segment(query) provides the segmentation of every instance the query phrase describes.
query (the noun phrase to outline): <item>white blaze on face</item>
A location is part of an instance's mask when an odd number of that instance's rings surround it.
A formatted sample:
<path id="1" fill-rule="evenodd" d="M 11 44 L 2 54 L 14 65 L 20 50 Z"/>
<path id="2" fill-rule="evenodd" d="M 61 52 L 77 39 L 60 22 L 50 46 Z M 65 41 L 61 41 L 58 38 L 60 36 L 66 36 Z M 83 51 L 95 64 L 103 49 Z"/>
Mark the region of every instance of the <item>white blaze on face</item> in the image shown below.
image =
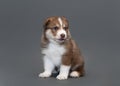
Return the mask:
<path id="1" fill-rule="evenodd" d="M 61 18 L 59 16 L 58 20 L 60 24 L 61 28 L 63 24 L 63 23 Z"/>
<path id="2" fill-rule="evenodd" d="M 66 34 L 67 34 L 65 30 L 63 29 L 63 25 L 64 25 L 62 20 L 59 16 L 58 20 L 60 24 L 60 28 L 57 33 L 57 38 L 60 39 L 61 38 L 61 34 L 65 34 L 65 38 L 66 38 Z"/>

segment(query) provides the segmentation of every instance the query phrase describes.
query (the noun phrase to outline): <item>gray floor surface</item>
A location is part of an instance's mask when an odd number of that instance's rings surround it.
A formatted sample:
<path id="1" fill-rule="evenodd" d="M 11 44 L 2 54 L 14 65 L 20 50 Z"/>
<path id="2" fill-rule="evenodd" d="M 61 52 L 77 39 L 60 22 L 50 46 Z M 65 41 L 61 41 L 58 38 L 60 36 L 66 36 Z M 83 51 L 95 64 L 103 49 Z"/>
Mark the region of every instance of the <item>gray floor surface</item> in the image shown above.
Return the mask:
<path id="1" fill-rule="evenodd" d="M 54 0 L 1 0 L 0 3 L 0 86 L 74 86 L 72 85 L 79 86 L 119 86 L 120 84 L 120 47 L 120 0 L 68 0 L 70 1 L 64 0 L 58 0 L 60 1 Z M 38 77 L 38 74 L 43 71 L 42 58 L 40 52 L 40 39 L 42 28 L 43 22 L 45 18 L 51 16 L 55 15 L 60 16 L 66 16 L 70 22 L 70 30 L 73 37 L 78 44 L 84 56 L 85 62 L 86 76 L 81 78 L 73 79 L 75 78 L 69 78 L 68 80 L 62 81 L 57 80 L 53 77 L 44 79 Z"/>

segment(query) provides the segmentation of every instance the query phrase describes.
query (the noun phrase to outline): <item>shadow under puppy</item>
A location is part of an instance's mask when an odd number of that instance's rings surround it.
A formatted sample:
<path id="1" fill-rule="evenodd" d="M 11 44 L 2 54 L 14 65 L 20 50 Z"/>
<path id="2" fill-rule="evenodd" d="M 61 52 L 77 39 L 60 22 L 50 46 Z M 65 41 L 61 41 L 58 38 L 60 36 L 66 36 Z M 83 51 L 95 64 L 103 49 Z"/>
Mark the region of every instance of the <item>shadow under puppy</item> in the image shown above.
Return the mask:
<path id="1" fill-rule="evenodd" d="M 68 78 L 68 76 L 74 77 L 78 77 L 83 76 L 85 72 L 84 69 L 84 62 L 83 57 L 80 51 L 75 42 L 71 37 L 71 35 L 69 29 L 69 25 L 68 21 L 65 17 L 61 17 L 53 16 L 55 17 L 50 17 L 45 20 L 43 33 L 41 39 L 41 45 L 43 57 L 44 65 L 44 72 L 39 74 L 39 77 L 50 77 L 52 73 L 55 68 L 56 67 L 60 68 L 60 71 L 56 78 L 60 80 L 64 80 Z"/>

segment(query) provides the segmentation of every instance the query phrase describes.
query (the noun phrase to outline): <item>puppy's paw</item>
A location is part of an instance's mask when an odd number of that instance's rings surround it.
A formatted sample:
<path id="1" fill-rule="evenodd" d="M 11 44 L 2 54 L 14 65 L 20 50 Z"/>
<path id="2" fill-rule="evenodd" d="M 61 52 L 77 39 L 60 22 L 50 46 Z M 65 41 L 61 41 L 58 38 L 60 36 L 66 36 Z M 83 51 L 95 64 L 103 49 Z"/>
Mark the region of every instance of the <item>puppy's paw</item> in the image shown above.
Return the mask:
<path id="1" fill-rule="evenodd" d="M 75 78 L 79 77 L 79 73 L 76 71 L 74 71 L 70 73 L 70 76 Z"/>
<path id="2" fill-rule="evenodd" d="M 50 77 L 51 75 L 51 73 L 49 72 L 45 72 L 47 71 L 44 72 L 39 74 L 39 77 L 46 78 L 46 77 Z"/>
<path id="3" fill-rule="evenodd" d="M 56 78 L 59 80 L 65 80 L 69 77 L 65 74 L 59 74 Z"/>

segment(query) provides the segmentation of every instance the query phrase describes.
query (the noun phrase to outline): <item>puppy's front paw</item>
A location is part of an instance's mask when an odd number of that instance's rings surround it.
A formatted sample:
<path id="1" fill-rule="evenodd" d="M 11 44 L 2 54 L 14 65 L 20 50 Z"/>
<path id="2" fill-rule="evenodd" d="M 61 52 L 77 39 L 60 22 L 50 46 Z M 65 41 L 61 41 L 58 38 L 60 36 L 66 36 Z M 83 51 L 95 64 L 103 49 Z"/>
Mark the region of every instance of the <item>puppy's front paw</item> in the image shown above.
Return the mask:
<path id="1" fill-rule="evenodd" d="M 40 73 L 39 76 L 40 77 L 44 78 L 52 76 L 51 75 L 51 73 L 49 72 L 42 72 L 44 73 Z"/>
<path id="2" fill-rule="evenodd" d="M 65 80 L 69 77 L 65 74 L 59 74 L 56 78 L 59 80 Z"/>

